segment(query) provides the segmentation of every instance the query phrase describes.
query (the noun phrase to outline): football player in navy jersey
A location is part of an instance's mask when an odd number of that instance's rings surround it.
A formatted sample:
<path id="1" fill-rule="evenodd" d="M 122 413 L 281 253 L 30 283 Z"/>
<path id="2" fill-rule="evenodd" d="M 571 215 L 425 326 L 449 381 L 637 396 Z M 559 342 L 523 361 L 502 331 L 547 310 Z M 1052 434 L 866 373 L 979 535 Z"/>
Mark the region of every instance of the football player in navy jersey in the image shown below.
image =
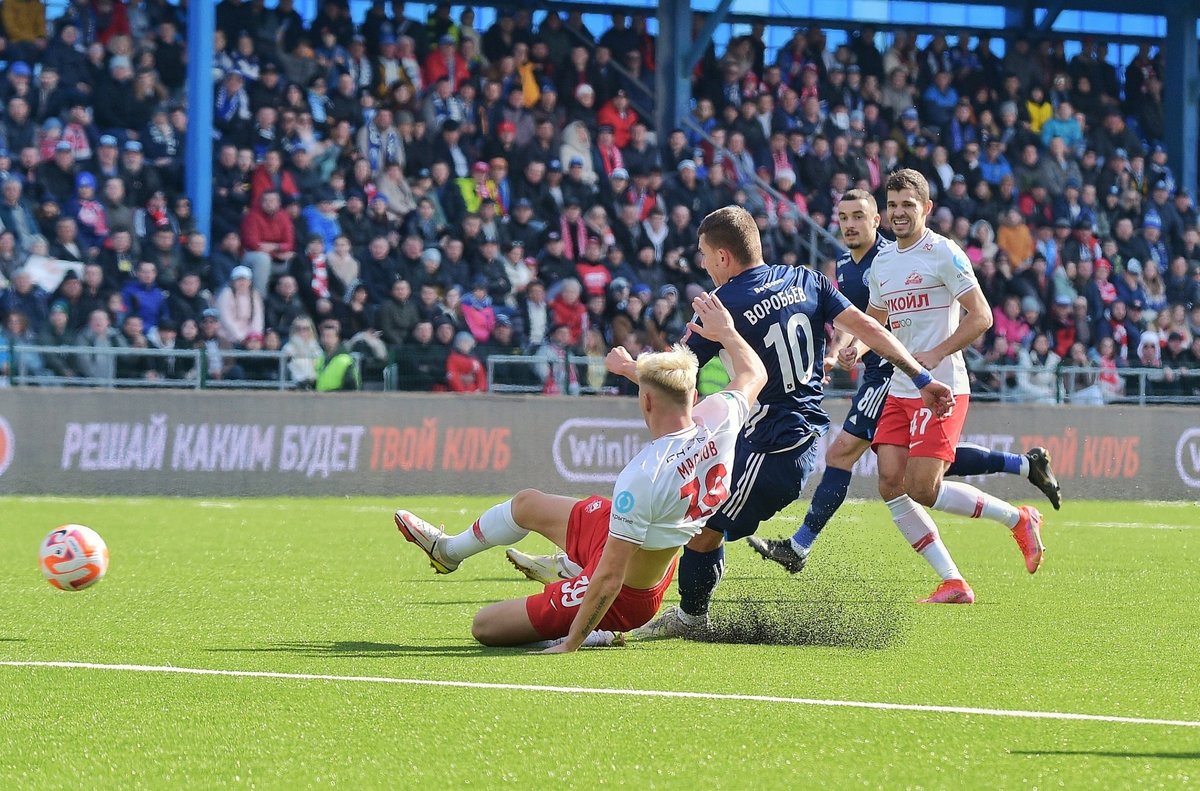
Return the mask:
<path id="1" fill-rule="evenodd" d="M 937 414 L 946 415 L 950 407 L 948 386 L 932 378 L 887 330 L 848 301 L 823 274 L 805 267 L 771 266 L 763 262 L 760 234 L 752 216 L 742 207 L 729 206 L 710 213 L 699 226 L 699 244 L 705 267 L 739 332 L 767 367 L 767 381 L 738 438 L 729 497 L 686 548 L 678 566 L 681 606 L 669 609 L 649 623 L 627 634 L 630 639 L 682 636 L 707 626 L 710 599 L 724 571 L 724 541 L 752 536 L 761 524 L 797 499 L 817 460 L 817 438 L 828 430 L 830 419 L 821 406 L 826 323 L 830 323 L 866 344 L 912 378 L 925 404 Z M 686 340 L 702 365 L 722 352 L 720 346 L 693 332 Z"/>
<path id="2" fill-rule="evenodd" d="M 750 546 L 764 558 L 776 561 L 791 573 L 798 573 L 803 569 L 814 541 L 845 500 L 854 464 L 870 447 L 893 373 L 891 364 L 872 351 L 861 356 L 864 367 L 861 381 L 839 435 L 828 447 L 825 458 L 826 466 L 802 525 L 790 539 L 765 539 L 753 536 L 748 539 Z M 866 190 L 851 190 L 844 194 L 837 207 L 839 225 L 848 251 L 837 261 L 837 280 L 841 293 L 858 309 L 865 311 L 869 298 L 868 278 L 875 256 L 884 240 L 878 233 L 880 218 L 875 198 Z M 957 446 L 954 460 L 946 474 L 952 476 L 967 476 L 1003 473 L 1024 475 L 1045 494 L 1057 511 L 1061 504 L 1059 485 L 1051 469 L 1051 460 L 1046 448 L 1034 448 L 1023 454 L 1000 452 L 965 443 Z M 836 365 L 846 370 L 852 369 L 858 359 L 853 337 L 838 331 L 823 362 L 827 370 Z"/>

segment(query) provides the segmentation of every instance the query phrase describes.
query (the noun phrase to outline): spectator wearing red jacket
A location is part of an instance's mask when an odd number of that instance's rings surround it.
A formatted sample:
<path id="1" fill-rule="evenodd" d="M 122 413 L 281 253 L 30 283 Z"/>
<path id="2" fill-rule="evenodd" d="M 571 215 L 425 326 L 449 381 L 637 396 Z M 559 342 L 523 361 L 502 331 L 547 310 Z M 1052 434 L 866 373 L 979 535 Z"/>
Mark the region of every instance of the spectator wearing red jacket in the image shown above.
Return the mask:
<path id="1" fill-rule="evenodd" d="M 281 210 L 281 196 L 277 191 L 269 190 L 264 193 L 256 206 L 250 209 L 241 225 L 241 239 L 244 252 L 242 263 L 253 271 L 254 288 L 260 293 L 267 293 L 267 285 L 272 272 L 284 272 L 295 251 L 294 227 L 290 216 Z"/>
<path id="2" fill-rule="evenodd" d="M 570 331 L 570 346 L 578 345 L 587 327 L 587 310 L 585 304 L 581 301 L 582 287 L 578 281 L 573 279 L 564 280 L 558 293 L 550 304 L 552 325 L 565 325 Z"/>
<path id="3" fill-rule="evenodd" d="M 425 86 L 435 85 L 438 80 L 446 76 L 450 81 L 451 91 L 457 91 L 461 85 L 470 80 L 470 71 L 466 60 L 457 51 L 455 41 L 452 35 L 444 35 L 440 38 L 438 48 L 426 57 L 422 70 L 422 80 Z"/>
<path id="4" fill-rule="evenodd" d="M 125 3 L 114 0 L 92 0 L 92 12 L 95 23 L 96 39 L 99 43 L 107 46 L 108 42 L 115 36 L 130 36 L 131 28 Z"/>
<path id="5" fill-rule="evenodd" d="M 472 354 L 475 346 L 475 340 L 471 333 L 463 331 L 456 334 L 452 348 L 447 357 L 446 366 L 446 379 L 449 390 L 453 392 L 486 392 L 488 388 L 485 366 Z"/>
<path id="6" fill-rule="evenodd" d="M 273 149 L 268 151 L 264 156 L 262 164 L 255 169 L 251 179 L 251 205 L 258 205 L 261 197 L 267 190 L 272 190 L 298 201 L 301 192 L 291 174 L 282 168 L 282 154 L 277 150 Z"/>
<path id="7" fill-rule="evenodd" d="M 612 127 L 613 133 L 612 143 L 619 148 L 626 148 L 632 136 L 632 127 L 639 120 L 639 116 L 630 106 L 630 102 L 624 89 L 619 89 L 611 99 L 602 106 L 597 115 L 597 121 L 602 126 L 606 125 Z"/>

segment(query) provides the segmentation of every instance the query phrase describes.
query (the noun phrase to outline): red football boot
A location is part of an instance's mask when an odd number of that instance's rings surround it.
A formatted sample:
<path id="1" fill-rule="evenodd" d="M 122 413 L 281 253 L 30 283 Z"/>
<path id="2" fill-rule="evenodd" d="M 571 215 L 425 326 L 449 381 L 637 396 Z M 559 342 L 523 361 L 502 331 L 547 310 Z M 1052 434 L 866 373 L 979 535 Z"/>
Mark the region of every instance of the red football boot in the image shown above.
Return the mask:
<path id="1" fill-rule="evenodd" d="M 929 597 L 919 600 L 918 603 L 945 604 L 972 604 L 976 600 L 972 589 L 964 580 L 958 579 L 944 580 Z"/>
<path id="2" fill-rule="evenodd" d="M 1012 534 L 1024 556 L 1026 568 L 1030 574 L 1035 573 L 1040 566 L 1044 550 L 1040 531 L 1043 517 L 1035 507 L 1022 505 L 1018 509 L 1022 515 L 1016 526 L 1012 528 Z"/>

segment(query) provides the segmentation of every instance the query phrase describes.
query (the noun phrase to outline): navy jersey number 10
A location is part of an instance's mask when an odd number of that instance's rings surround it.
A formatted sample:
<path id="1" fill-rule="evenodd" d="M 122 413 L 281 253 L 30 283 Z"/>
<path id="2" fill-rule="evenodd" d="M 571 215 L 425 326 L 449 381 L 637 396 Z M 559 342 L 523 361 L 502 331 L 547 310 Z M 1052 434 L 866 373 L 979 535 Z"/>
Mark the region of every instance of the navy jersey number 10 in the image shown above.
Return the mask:
<path id="1" fill-rule="evenodd" d="M 825 326 L 850 305 L 823 274 L 804 267 L 760 266 L 744 271 L 719 288 L 717 293 L 732 315 L 738 331 L 757 353 L 767 370 L 768 379 L 742 435 L 751 451 L 772 452 L 796 446 L 814 433 L 824 433 L 829 424 L 828 416 L 821 407 L 823 370 L 818 367 L 825 350 Z M 687 342 L 703 364 L 720 351 L 719 346 L 692 333 Z"/>

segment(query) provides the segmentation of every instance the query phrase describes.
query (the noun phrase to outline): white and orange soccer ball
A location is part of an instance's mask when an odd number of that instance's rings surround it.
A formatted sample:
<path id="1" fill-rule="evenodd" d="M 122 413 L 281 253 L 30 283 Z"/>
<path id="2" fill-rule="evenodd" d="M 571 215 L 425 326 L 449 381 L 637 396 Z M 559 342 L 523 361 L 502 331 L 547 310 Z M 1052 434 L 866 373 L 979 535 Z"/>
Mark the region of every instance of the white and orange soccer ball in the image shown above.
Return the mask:
<path id="1" fill-rule="evenodd" d="M 39 555 L 39 565 L 43 575 L 49 583 L 60 590 L 75 591 L 89 587 L 102 579 L 106 573 L 109 563 L 109 551 L 103 539 L 93 530 L 85 526 L 67 523 L 50 532 L 41 543 Z"/>

